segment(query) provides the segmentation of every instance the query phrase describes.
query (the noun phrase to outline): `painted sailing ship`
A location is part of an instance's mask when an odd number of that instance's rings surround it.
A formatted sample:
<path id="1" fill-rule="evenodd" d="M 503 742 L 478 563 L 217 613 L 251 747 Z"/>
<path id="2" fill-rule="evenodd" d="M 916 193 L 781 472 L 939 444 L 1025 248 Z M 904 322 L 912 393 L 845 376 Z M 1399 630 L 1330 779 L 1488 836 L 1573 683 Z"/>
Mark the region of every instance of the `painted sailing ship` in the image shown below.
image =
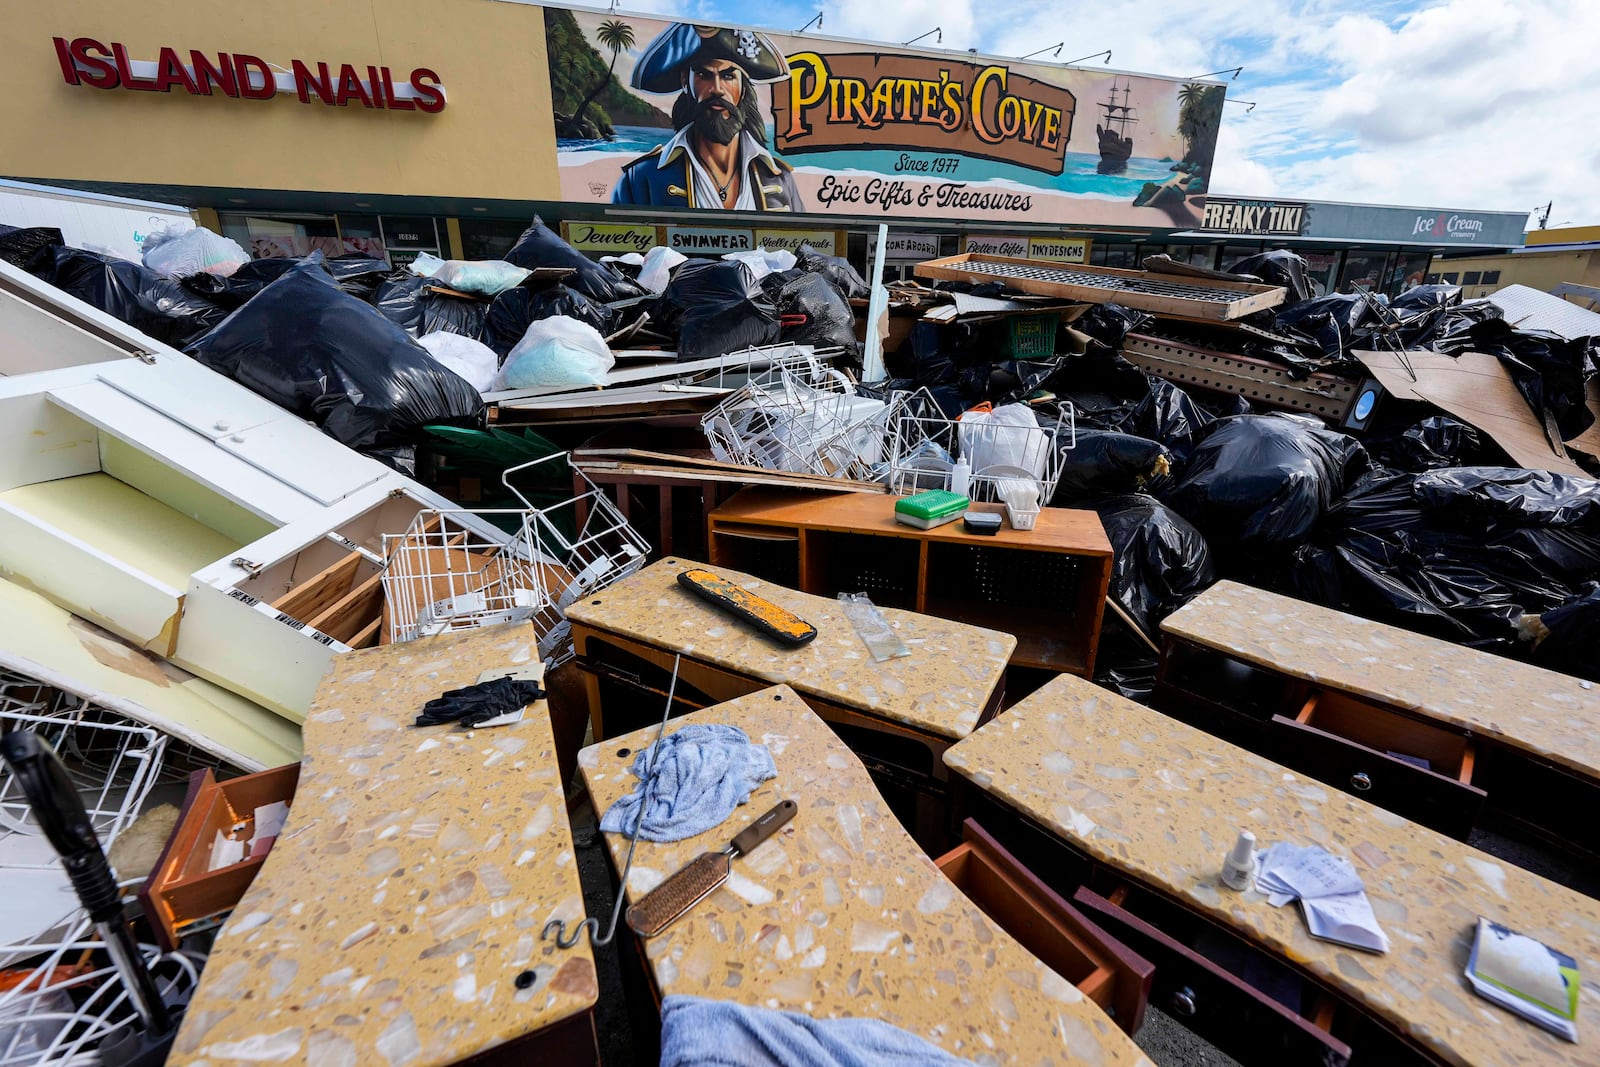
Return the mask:
<path id="1" fill-rule="evenodd" d="M 1098 104 L 1105 112 L 1102 124 L 1097 125 L 1101 160 L 1097 168 L 1098 173 L 1119 173 L 1125 169 L 1133 149 L 1133 139 L 1126 131 L 1138 122 L 1134 109 L 1130 106 L 1131 82 L 1118 89 L 1115 77 L 1107 100 Z M 1122 97 L 1119 103 L 1118 97 L 1119 91 Z"/>

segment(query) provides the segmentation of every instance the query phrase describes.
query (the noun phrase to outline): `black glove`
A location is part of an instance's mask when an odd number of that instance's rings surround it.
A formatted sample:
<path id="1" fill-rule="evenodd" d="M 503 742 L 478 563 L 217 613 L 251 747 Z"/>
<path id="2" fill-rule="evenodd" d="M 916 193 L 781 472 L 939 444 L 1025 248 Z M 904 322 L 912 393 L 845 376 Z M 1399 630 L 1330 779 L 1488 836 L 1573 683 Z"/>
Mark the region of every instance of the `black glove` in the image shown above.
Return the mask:
<path id="1" fill-rule="evenodd" d="M 420 727 L 455 721 L 468 728 L 484 721 L 521 708 L 545 696 L 545 690 L 536 682 L 502 677 L 447 692 L 427 703 L 413 725 Z"/>

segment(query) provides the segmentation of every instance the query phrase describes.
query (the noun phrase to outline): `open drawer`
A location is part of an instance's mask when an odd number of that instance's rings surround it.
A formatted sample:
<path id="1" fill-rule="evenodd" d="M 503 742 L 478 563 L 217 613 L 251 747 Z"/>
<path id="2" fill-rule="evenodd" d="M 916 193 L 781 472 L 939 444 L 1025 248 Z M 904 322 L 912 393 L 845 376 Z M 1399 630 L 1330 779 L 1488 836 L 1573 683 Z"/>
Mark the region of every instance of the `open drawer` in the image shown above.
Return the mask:
<path id="1" fill-rule="evenodd" d="M 1277 1067 L 1288 1064 L 1344 1067 L 1350 1060 L 1352 1049 L 1311 1018 L 1306 1018 L 1122 906 L 1083 886 L 1074 894 L 1074 902 L 1094 920 L 1156 967 L 1150 996 L 1181 1023 L 1248 1067 Z"/>
<path id="2" fill-rule="evenodd" d="M 212 846 L 217 834 L 246 841 L 252 833 L 255 809 L 276 802 L 292 804 L 301 766 L 295 763 L 218 783 L 209 769 L 193 772 L 177 826 L 138 896 L 158 940 L 166 951 L 175 951 L 184 926 L 233 910 L 265 861 L 266 852 L 213 870 L 209 868 Z"/>
<path id="3" fill-rule="evenodd" d="M 1379 705 L 1335 691 L 1313 691 L 1296 717 L 1274 716 L 1271 723 L 1273 755 L 1286 764 L 1429 827 L 1464 840 L 1483 806 L 1485 791 L 1472 783 L 1476 754 L 1474 738 L 1399 713 Z"/>
<path id="4" fill-rule="evenodd" d="M 1107 1012 L 1126 1033 L 1135 1034 L 1142 1024 L 1154 972 L 1152 964 L 1107 933 L 1043 883 L 969 818 L 963 825 L 963 843 L 936 860 L 936 864 L 968 899 L 1026 948 Z"/>

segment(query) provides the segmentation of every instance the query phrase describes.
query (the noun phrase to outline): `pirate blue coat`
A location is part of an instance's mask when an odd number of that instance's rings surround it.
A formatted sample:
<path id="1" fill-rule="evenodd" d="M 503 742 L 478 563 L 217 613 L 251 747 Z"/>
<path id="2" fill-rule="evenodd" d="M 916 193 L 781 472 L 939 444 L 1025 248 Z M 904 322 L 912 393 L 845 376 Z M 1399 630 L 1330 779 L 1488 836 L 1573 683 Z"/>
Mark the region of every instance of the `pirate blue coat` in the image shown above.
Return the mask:
<path id="1" fill-rule="evenodd" d="M 693 184 L 688 173 L 687 151 L 677 147 L 668 158 L 662 159 L 664 145 L 658 147 L 625 165 L 612 191 L 612 203 L 693 208 L 699 206 L 719 208 L 721 204 L 697 205 L 694 200 Z M 776 212 L 794 211 L 801 202 L 789 165 L 780 160 L 773 160 L 774 167 L 765 158 L 757 157 L 748 162 L 746 180 L 754 180 L 752 195 L 760 210 Z"/>

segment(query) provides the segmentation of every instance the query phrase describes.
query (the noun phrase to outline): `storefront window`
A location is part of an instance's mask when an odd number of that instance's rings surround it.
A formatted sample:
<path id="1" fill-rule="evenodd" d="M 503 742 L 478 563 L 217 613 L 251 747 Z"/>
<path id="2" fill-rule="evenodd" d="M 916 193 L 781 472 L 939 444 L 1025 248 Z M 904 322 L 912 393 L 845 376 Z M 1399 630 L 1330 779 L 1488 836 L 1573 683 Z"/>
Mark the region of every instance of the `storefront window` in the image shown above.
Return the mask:
<path id="1" fill-rule="evenodd" d="M 223 234 L 235 240 L 256 258 L 268 258 L 284 256 L 297 257 L 320 251 L 329 256 L 341 254 L 343 250 L 339 242 L 337 225 L 333 217 L 304 215 L 286 216 L 248 215 L 241 213 L 218 213 Z"/>
<path id="2" fill-rule="evenodd" d="M 1136 253 L 1140 246 L 1130 243 L 1110 243 L 1104 244 L 1096 243 L 1091 250 L 1091 264 L 1132 270 L 1136 265 Z"/>
<path id="3" fill-rule="evenodd" d="M 527 227 L 527 222 L 515 220 L 480 219 L 461 218 L 459 222 L 463 254 L 467 260 L 483 260 L 502 259 L 511 249 Z"/>
<path id="4" fill-rule="evenodd" d="M 1230 245 L 1223 245 L 1216 270 L 1230 271 L 1239 261 L 1259 253 L 1262 249 L 1259 245 Z"/>
<path id="5" fill-rule="evenodd" d="M 1397 255 L 1386 292 L 1393 296 L 1424 283 L 1431 258 L 1431 254 L 1424 252 L 1404 252 Z"/>
<path id="6" fill-rule="evenodd" d="M 1341 252 L 1335 251 L 1313 251 L 1307 250 L 1298 252 L 1306 261 L 1308 278 L 1317 284 L 1319 295 L 1325 295 L 1333 291 L 1339 269 Z"/>
<path id="7" fill-rule="evenodd" d="M 379 219 L 377 215 L 349 214 L 341 213 L 338 217 L 340 234 L 345 237 L 366 238 L 381 238 L 382 234 Z"/>
<path id="8" fill-rule="evenodd" d="M 1386 277 L 1387 266 L 1391 258 L 1390 253 L 1378 251 L 1349 250 L 1337 289 L 1344 294 L 1354 292 L 1357 288 L 1377 292 L 1382 291 Z"/>

